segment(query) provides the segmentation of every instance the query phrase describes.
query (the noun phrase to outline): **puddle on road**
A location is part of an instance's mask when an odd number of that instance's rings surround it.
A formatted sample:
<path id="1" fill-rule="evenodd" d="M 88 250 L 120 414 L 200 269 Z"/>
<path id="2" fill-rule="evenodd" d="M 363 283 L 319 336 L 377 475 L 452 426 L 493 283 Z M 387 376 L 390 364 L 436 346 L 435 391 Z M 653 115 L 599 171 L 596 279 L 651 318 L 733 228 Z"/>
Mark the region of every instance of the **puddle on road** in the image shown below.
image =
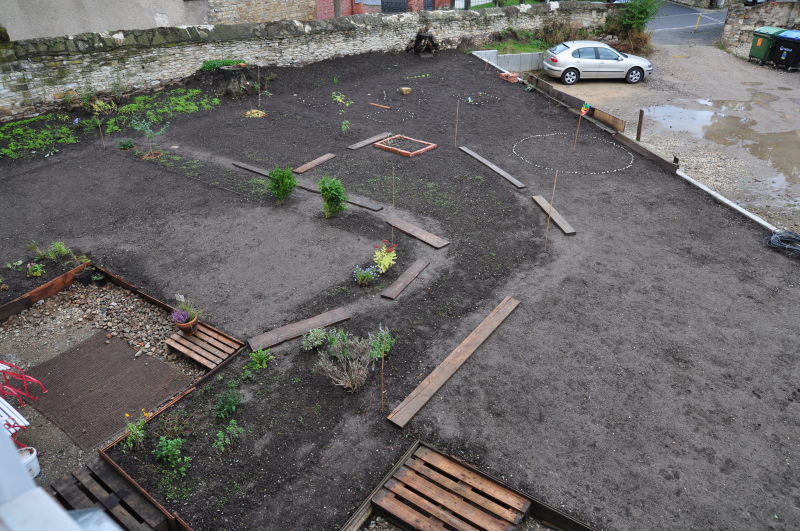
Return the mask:
<path id="1" fill-rule="evenodd" d="M 706 139 L 723 146 L 735 146 L 770 164 L 779 173 L 770 175 L 755 176 L 760 182 L 766 182 L 775 192 L 789 192 L 793 197 L 788 202 L 800 204 L 800 129 L 783 132 L 773 132 L 763 133 L 755 130 L 758 121 L 735 115 L 760 107 L 775 112 L 769 105 L 779 100 L 778 96 L 753 89 L 748 89 L 752 98 L 748 101 L 700 99 L 695 102 L 709 109 L 689 109 L 672 105 L 650 107 L 645 110 L 646 116 L 665 128 L 677 131 L 684 131 L 697 138 Z M 787 108 L 784 112 L 778 111 L 778 115 L 787 120 L 798 114 L 798 109 Z M 791 107 L 796 100 L 783 100 Z M 749 82 L 748 85 L 759 85 L 759 82 Z"/>

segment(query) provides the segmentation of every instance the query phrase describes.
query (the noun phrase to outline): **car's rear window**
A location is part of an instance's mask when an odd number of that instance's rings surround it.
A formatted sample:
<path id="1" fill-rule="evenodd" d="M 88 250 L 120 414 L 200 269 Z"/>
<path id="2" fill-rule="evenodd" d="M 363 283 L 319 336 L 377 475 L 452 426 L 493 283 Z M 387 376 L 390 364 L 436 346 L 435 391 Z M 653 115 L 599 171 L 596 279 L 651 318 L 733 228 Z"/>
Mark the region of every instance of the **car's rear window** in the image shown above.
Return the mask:
<path id="1" fill-rule="evenodd" d="M 551 54 L 556 55 L 570 48 L 563 43 L 560 43 L 549 49 L 548 50 Z"/>

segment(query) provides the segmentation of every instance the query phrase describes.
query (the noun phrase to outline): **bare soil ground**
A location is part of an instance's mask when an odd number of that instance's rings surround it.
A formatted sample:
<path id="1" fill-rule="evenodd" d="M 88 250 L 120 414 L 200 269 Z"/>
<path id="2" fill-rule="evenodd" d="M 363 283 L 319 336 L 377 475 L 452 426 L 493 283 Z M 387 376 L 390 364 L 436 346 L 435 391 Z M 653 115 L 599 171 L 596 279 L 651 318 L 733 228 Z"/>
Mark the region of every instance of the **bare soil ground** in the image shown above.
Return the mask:
<path id="1" fill-rule="evenodd" d="M 93 145 L 66 150 L 50 162 L 0 162 L 3 168 L 0 237 L 4 249 L 21 249 L 29 239 L 65 240 L 160 298 L 183 292 L 206 309 L 209 322 L 243 338 L 346 304 L 355 315 L 344 327 L 362 336 L 382 322 L 396 333 L 399 342 L 387 360 L 386 399 L 390 408 L 400 402 L 507 294 L 523 303 L 403 431 L 396 428 L 378 410 L 378 378 L 374 374 L 360 394 L 348 395 L 313 370 L 314 359 L 294 341 L 274 350 L 277 359 L 251 381 L 243 379 L 243 358 L 149 424 L 143 451 L 112 454 L 142 484 L 197 529 L 336 529 L 416 438 L 423 439 L 602 529 L 790 529 L 800 516 L 800 486 L 794 473 L 799 448 L 797 336 L 791 324 L 798 302 L 797 261 L 765 247 L 763 230 L 586 125 L 573 153 L 568 140 L 575 131 L 577 117 L 540 96 L 498 79 L 497 73 L 475 58 L 451 51 L 424 61 L 404 54 L 368 55 L 323 62 L 301 69 L 276 69 L 264 120 L 242 118 L 256 100 L 228 101 L 215 110 L 176 120 L 159 145 L 178 158 L 150 162 Z M 319 197 L 298 190 L 282 207 L 249 193 L 249 175 L 222 163 L 237 159 L 267 167 L 300 165 L 328 151 L 338 156 L 307 175 L 341 177 L 348 190 L 388 205 L 380 214 L 356 209 L 329 221 L 319 213 Z M 373 243 L 385 238 L 399 242 L 396 276 L 415 258 L 428 257 L 434 262 L 397 302 L 379 299 L 376 287 L 361 291 L 349 280 L 352 264 L 368 262 Z M 210 446 L 223 423 L 213 417 L 214 404 L 234 378 L 245 397 L 234 418 L 245 431 L 228 453 Z M 184 454 L 194 459 L 186 477 L 167 486 L 151 452 L 160 434 L 185 435 Z M 410 159 L 368 147 L 351 153 L 345 146 L 386 130 L 439 144 L 437 149 Z M 402 216 L 453 242 L 439 252 L 389 229 L 381 217 Z M 568 238 L 551 226 L 529 195 L 551 195 L 555 168 L 561 169 L 554 205 L 579 232 Z M 521 192 L 457 149 L 468 146 L 528 184 Z M 462 105 L 455 139 L 455 101 L 465 93 L 484 91 L 498 98 L 479 106 Z M 338 90 L 356 102 L 342 114 L 329 96 Z M 395 92 L 403 84 L 415 88 L 409 99 Z M 367 101 L 390 105 L 390 112 L 377 112 Z M 343 116 L 352 123 L 349 134 L 340 132 Z"/>

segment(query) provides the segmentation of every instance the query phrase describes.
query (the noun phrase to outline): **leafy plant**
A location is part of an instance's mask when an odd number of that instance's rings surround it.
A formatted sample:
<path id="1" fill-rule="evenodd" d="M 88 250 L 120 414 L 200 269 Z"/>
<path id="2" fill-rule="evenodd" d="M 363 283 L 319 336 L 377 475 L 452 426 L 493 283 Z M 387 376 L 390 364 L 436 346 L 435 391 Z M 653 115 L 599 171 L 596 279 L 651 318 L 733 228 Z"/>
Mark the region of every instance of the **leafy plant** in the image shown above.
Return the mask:
<path id="1" fill-rule="evenodd" d="M 94 282 L 98 282 L 104 279 L 105 277 L 105 275 L 103 273 L 97 272 L 93 274 L 92 273 L 91 278 Z"/>
<path id="2" fill-rule="evenodd" d="M 142 132 L 149 142 L 149 153 L 154 153 L 154 138 L 166 132 L 169 126 L 169 122 L 165 123 L 160 129 L 153 129 L 153 122 L 146 120 L 141 120 L 133 119 L 131 122 L 131 127 L 135 130 Z"/>
<path id="3" fill-rule="evenodd" d="M 325 344 L 327 337 L 325 330 L 321 328 L 316 328 L 311 330 L 310 330 L 303 335 L 301 339 L 301 349 L 304 351 L 309 351 Z"/>
<path id="4" fill-rule="evenodd" d="M 270 172 L 269 177 L 270 177 L 269 188 L 272 194 L 280 204 L 290 195 L 297 185 L 297 181 L 293 173 L 291 168 L 275 168 Z"/>
<path id="5" fill-rule="evenodd" d="M 238 427 L 237 421 L 235 419 L 231 419 L 224 431 L 218 431 L 216 435 L 216 439 L 212 445 L 215 448 L 222 452 L 223 452 L 244 432 L 243 428 Z"/>
<path id="6" fill-rule="evenodd" d="M 238 59 L 219 59 L 215 60 L 209 60 L 203 61 L 200 71 L 213 71 L 218 69 L 223 66 L 231 66 L 246 63 L 242 60 Z"/>
<path id="7" fill-rule="evenodd" d="M 172 312 L 170 316 L 173 321 L 177 323 L 186 323 L 192 321 L 193 319 L 201 317 L 203 313 L 199 308 L 195 307 L 192 303 L 181 296 L 178 300 L 178 305 L 176 310 Z"/>
<path id="8" fill-rule="evenodd" d="M 121 139 L 118 144 L 118 148 L 121 150 L 129 150 L 133 148 L 135 146 L 134 142 L 130 139 Z"/>
<path id="9" fill-rule="evenodd" d="M 5 263 L 5 268 L 11 270 L 19 272 L 23 272 L 23 261 L 21 260 L 15 260 L 17 261 Z"/>
<path id="10" fill-rule="evenodd" d="M 388 355 L 396 342 L 396 338 L 392 337 L 390 330 L 383 327 L 383 325 L 379 325 L 379 330 L 375 333 L 369 333 L 370 349 L 369 356 L 374 361 L 382 358 Z"/>
<path id="11" fill-rule="evenodd" d="M 335 385 L 340 386 L 350 392 L 357 392 L 365 384 L 369 371 L 370 359 L 369 355 L 370 345 L 368 340 L 350 335 L 341 329 L 330 334 L 328 351 L 320 354 L 316 366 L 320 372 L 329 378 Z"/>
<path id="12" fill-rule="evenodd" d="M 250 359 L 245 367 L 249 370 L 261 370 L 267 368 L 268 364 L 276 358 L 274 357 L 269 349 L 260 349 L 250 353 L 249 356 Z"/>
<path id="13" fill-rule="evenodd" d="M 57 146 L 63 144 L 74 144 L 78 141 L 70 127 L 58 122 L 65 122 L 63 116 L 58 116 L 51 113 L 31 118 L 10 122 L 0 125 L 0 158 L 6 157 L 14 159 L 39 153 L 49 156 L 58 151 Z"/>
<path id="14" fill-rule="evenodd" d="M 396 263 L 396 252 L 397 244 L 393 243 L 389 244 L 388 240 L 382 240 L 381 245 L 375 245 L 376 249 L 373 260 L 377 267 L 380 274 L 384 274 L 390 267 Z"/>
<path id="15" fill-rule="evenodd" d="M 333 91 L 331 95 L 331 100 L 336 103 L 339 108 L 339 114 L 344 116 L 346 109 L 354 103 L 351 99 L 350 101 L 342 92 Z M 342 133 L 347 133 L 350 128 L 350 123 L 347 119 L 343 119 L 340 124 L 340 128 Z"/>
<path id="16" fill-rule="evenodd" d="M 624 9 L 621 14 L 621 22 L 624 27 L 641 32 L 644 31 L 647 25 L 657 14 L 662 4 L 662 0 L 632 0 L 626 4 Z"/>
<path id="17" fill-rule="evenodd" d="M 343 185 L 339 179 L 328 177 L 322 177 L 319 183 L 319 190 L 323 200 L 323 212 L 326 218 L 334 216 L 346 209 L 346 204 L 347 196 Z"/>
<path id="18" fill-rule="evenodd" d="M 359 286 L 369 286 L 373 281 L 379 277 L 380 273 L 377 266 L 374 265 L 363 268 L 358 265 L 356 265 L 353 272 L 353 278 Z"/>
<path id="19" fill-rule="evenodd" d="M 228 382 L 228 389 L 220 396 L 215 405 L 215 410 L 217 418 L 225 419 L 229 418 L 235 413 L 239 406 L 241 401 L 241 396 L 239 391 L 237 388 L 238 383 L 235 379 Z"/>
<path id="20" fill-rule="evenodd" d="M 158 444 L 153 453 L 157 460 L 164 463 L 175 471 L 181 477 L 185 476 L 191 464 L 191 457 L 181 455 L 181 449 L 185 441 L 181 438 L 169 438 L 161 436 Z"/>
<path id="21" fill-rule="evenodd" d="M 122 442 L 123 451 L 126 452 L 139 449 L 144 441 L 145 433 L 144 426 L 150 414 L 144 409 L 142 409 L 139 418 L 135 420 L 131 420 L 131 416 L 129 413 L 125 413 L 126 423 L 126 427 L 128 434 Z"/>
<path id="22" fill-rule="evenodd" d="M 51 244 L 46 254 L 47 258 L 54 261 L 61 260 L 73 256 L 71 249 L 66 246 L 63 242 L 58 241 Z"/>
<path id="23" fill-rule="evenodd" d="M 45 272 L 45 268 L 43 264 L 35 263 L 31 262 L 31 263 L 26 264 L 26 276 L 31 277 L 41 277 Z"/>
<path id="24" fill-rule="evenodd" d="M 350 124 L 349 120 L 342 120 L 340 124 L 341 131 L 342 133 L 346 133 L 348 132 L 350 128 Z"/>

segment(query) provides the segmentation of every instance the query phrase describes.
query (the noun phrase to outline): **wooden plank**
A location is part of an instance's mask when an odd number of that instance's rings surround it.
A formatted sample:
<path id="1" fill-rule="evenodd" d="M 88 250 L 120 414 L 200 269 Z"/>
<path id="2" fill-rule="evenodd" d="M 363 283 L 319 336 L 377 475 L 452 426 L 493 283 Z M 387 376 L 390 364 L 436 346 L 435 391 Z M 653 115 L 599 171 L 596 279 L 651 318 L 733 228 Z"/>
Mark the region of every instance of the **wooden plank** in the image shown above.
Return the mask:
<path id="1" fill-rule="evenodd" d="M 437 249 L 447 246 L 450 242 L 444 239 L 399 218 L 391 218 L 386 220 L 387 223 Z"/>
<path id="2" fill-rule="evenodd" d="M 566 235 L 573 235 L 577 233 L 571 226 L 550 204 L 543 196 L 537 195 L 531 198 L 544 210 Z"/>
<path id="3" fill-rule="evenodd" d="M 220 362 L 227 358 L 229 354 L 215 347 L 210 343 L 201 338 L 197 337 L 197 335 L 187 335 L 180 332 L 178 333 L 184 340 L 192 343 L 206 352 L 214 356 L 220 360 Z"/>
<path id="4" fill-rule="evenodd" d="M 129 530 L 147 529 L 148 526 L 139 522 L 128 512 L 120 505 L 120 501 L 118 497 L 112 493 L 109 493 L 98 484 L 91 476 L 86 468 L 83 468 L 72 474 L 98 501 L 104 508 L 120 525 Z"/>
<path id="5" fill-rule="evenodd" d="M 522 512 L 509 509 L 485 497 L 479 492 L 473 489 L 467 484 L 454 481 L 426 465 L 424 461 L 417 459 L 411 459 L 405 463 L 409 468 L 457 494 L 471 501 L 490 512 L 507 521 L 516 524 L 520 523 L 525 515 Z"/>
<path id="6" fill-rule="evenodd" d="M 492 480 L 488 479 L 441 454 L 421 445 L 415 453 L 416 457 L 469 485 L 474 489 L 481 491 L 525 514 L 530 506 L 530 501 L 516 493 Z"/>
<path id="7" fill-rule="evenodd" d="M 466 147 L 462 146 L 459 149 L 471 156 L 507 180 L 517 188 L 524 188 L 526 185 L 522 183 L 504 170 L 475 152 Z"/>
<path id="8" fill-rule="evenodd" d="M 184 346 L 169 338 L 165 340 L 165 344 L 171 347 L 179 352 L 185 356 L 190 358 L 204 366 L 209 369 L 214 369 L 218 364 L 213 363 L 203 357 L 196 354 L 192 351 L 183 347 Z"/>
<path id="9" fill-rule="evenodd" d="M 518 305 L 519 301 L 507 296 L 468 336 L 465 340 L 444 359 L 390 414 L 387 419 L 402 428 L 452 376 Z"/>
<path id="10" fill-rule="evenodd" d="M 182 334 L 175 334 L 169 338 L 186 348 L 203 357 L 214 364 L 218 364 L 224 361 L 225 357 L 220 357 L 207 349 L 205 345 L 198 344 L 188 338 L 192 336 L 186 336 Z"/>
<path id="11" fill-rule="evenodd" d="M 293 168 L 293 172 L 300 174 L 304 173 L 325 162 L 331 159 L 336 157 L 336 155 L 332 153 L 328 153 L 317 158 L 294 169 Z"/>
<path id="12" fill-rule="evenodd" d="M 200 330 L 204 333 L 213 337 L 222 342 L 226 343 L 236 350 L 244 346 L 243 342 L 225 333 L 220 331 L 209 325 L 207 323 L 199 322 L 198 325 L 198 330 Z"/>
<path id="13" fill-rule="evenodd" d="M 592 114 L 593 118 L 609 126 L 618 132 L 624 132 L 626 123 L 625 121 L 616 117 L 597 108 L 593 108 L 593 112 Z"/>
<path id="14" fill-rule="evenodd" d="M 369 102 L 368 104 L 382 109 L 391 109 L 391 107 L 390 106 L 376 103 Z"/>
<path id="15" fill-rule="evenodd" d="M 390 136 L 391 136 L 391 132 L 384 132 L 366 139 L 351 145 L 347 147 L 347 149 L 356 150 L 366 146 L 374 143 Z"/>
<path id="16" fill-rule="evenodd" d="M 482 511 L 476 507 L 467 503 L 461 498 L 439 487 L 407 467 L 402 467 L 393 475 L 396 479 L 427 497 L 434 500 L 440 505 L 451 511 L 460 517 L 465 519 L 488 531 L 509 531 L 513 529 L 513 525 Z"/>
<path id="17" fill-rule="evenodd" d="M 422 531 L 440 531 L 445 529 L 444 525 L 440 522 L 430 518 L 416 511 L 398 500 L 393 493 L 383 488 L 372 498 L 372 502 L 379 507 L 403 522 L 409 525 L 414 529 Z"/>
<path id="18" fill-rule="evenodd" d="M 82 491 L 78 487 L 74 480 L 71 476 L 67 478 L 63 478 L 56 483 L 51 485 L 52 490 L 65 501 L 68 509 L 84 509 L 93 507 L 97 504 Z"/>
<path id="19" fill-rule="evenodd" d="M 392 300 L 396 299 L 413 280 L 428 266 L 430 262 L 426 260 L 421 259 L 416 261 L 405 271 L 401 275 L 393 284 L 381 292 L 381 296 Z"/>
<path id="20" fill-rule="evenodd" d="M 153 528 L 157 528 L 165 523 L 166 519 L 160 511 L 139 494 L 133 486 L 128 483 L 121 477 L 109 466 L 102 460 L 96 459 L 87 463 L 87 467 L 111 490 L 146 523 Z"/>
<path id="21" fill-rule="evenodd" d="M 223 353 L 224 357 L 226 358 L 238 349 L 229 345 L 225 343 L 219 341 L 213 337 L 208 335 L 198 326 L 198 328 L 194 336 L 195 337 L 207 343 Z"/>
<path id="22" fill-rule="evenodd" d="M 312 329 L 328 327 L 351 318 L 351 314 L 345 308 L 338 308 L 323 313 L 311 318 L 295 322 L 254 337 L 248 340 L 251 349 L 255 350 L 272 347 L 289 340 L 297 338 Z"/>
<path id="23" fill-rule="evenodd" d="M 410 502 L 444 523 L 452 526 L 461 531 L 479 531 L 478 528 L 472 526 L 457 517 L 450 512 L 431 502 L 421 496 L 410 490 L 400 482 L 394 479 L 390 479 L 385 485 L 387 490 L 394 493 L 397 497 Z"/>

